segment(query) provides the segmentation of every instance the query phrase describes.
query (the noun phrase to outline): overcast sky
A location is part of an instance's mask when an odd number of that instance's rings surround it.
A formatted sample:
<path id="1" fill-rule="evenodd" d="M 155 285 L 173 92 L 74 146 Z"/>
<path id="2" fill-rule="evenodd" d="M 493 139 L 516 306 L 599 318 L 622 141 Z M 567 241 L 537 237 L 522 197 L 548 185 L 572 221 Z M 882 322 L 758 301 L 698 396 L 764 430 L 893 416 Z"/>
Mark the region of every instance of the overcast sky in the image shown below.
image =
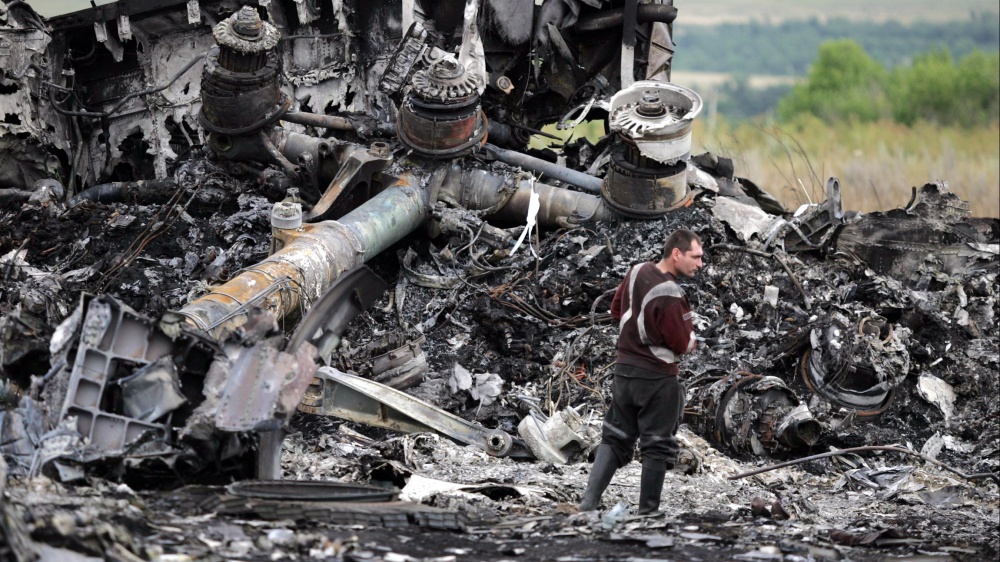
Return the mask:
<path id="1" fill-rule="evenodd" d="M 85 9 L 91 6 L 90 0 L 28 0 L 28 3 L 41 15 L 45 17 L 51 17 L 65 13 L 73 12 Z M 97 5 L 112 3 L 116 0 L 95 0 Z"/>

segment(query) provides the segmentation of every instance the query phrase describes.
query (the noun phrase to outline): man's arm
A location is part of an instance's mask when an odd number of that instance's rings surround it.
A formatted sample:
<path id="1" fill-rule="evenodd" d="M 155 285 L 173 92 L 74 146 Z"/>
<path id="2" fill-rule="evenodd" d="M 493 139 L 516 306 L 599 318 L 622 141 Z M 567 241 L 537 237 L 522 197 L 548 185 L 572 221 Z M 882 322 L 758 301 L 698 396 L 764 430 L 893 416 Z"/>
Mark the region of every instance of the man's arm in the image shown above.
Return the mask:
<path id="1" fill-rule="evenodd" d="M 665 308 L 660 309 L 656 323 L 664 345 L 676 354 L 679 355 L 693 351 L 696 344 L 690 306 L 686 298 L 676 298 Z"/>
<path id="2" fill-rule="evenodd" d="M 633 266 L 627 273 L 625 277 L 617 288 L 611 306 L 611 315 L 616 321 L 620 321 L 623 313 L 622 307 L 629 278 L 633 273 L 635 268 Z"/>

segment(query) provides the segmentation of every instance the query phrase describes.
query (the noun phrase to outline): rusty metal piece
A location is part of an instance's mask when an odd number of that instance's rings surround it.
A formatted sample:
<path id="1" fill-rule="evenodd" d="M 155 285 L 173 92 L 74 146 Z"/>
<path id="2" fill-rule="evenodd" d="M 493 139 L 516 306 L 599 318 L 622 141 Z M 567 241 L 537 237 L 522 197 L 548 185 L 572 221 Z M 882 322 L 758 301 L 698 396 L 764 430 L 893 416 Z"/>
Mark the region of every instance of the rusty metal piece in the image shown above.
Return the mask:
<path id="1" fill-rule="evenodd" d="M 638 154 L 635 148 L 623 143 L 612 150 L 608 175 L 602 185 L 601 193 L 610 206 L 622 214 L 631 218 L 648 219 L 660 217 L 677 207 L 690 196 L 687 183 L 687 162 L 682 162 L 670 166 L 656 165 L 652 168 L 633 164 L 625 154 L 630 152 Z"/>
<path id="2" fill-rule="evenodd" d="M 233 148 L 233 136 L 255 134 L 272 125 L 286 113 L 291 105 L 291 100 L 281 92 L 279 83 L 280 63 L 272 53 L 281 35 L 274 26 L 262 20 L 254 6 L 243 6 L 240 10 L 218 24 L 212 31 L 218 47 L 212 49 L 206 58 L 201 87 L 202 107 L 198 117 L 202 126 L 213 134 L 210 144 L 217 153 L 225 154 Z"/>
<path id="3" fill-rule="evenodd" d="M 477 96 L 455 103 L 444 103 L 433 101 L 425 101 L 415 96 L 410 96 L 401 109 L 397 123 L 397 133 L 401 142 L 419 154 L 431 158 L 457 158 L 468 154 L 476 150 L 486 142 L 488 127 L 487 119 L 483 113 Z"/>
<path id="4" fill-rule="evenodd" d="M 369 154 L 375 157 L 380 158 L 388 158 L 391 154 L 391 150 L 388 144 L 381 141 L 377 141 L 372 143 L 368 150 Z"/>
<path id="5" fill-rule="evenodd" d="M 251 70 L 233 70 L 224 66 L 224 51 L 220 48 L 213 48 L 206 57 L 201 86 L 202 109 L 199 113 L 199 120 L 206 129 L 216 135 L 233 136 L 255 134 L 263 128 L 273 124 L 285 114 L 290 106 L 290 100 L 280 91 L 279 76 L 279 65 L 277 59 L 266 54 L 254 55 L 260 58 L 259 67 Z"/>
<path id="6" fill-rule="evenodd" d="M 300 229 L 281 231 L 285 247 L 260 263 L 243 271 L 240 275 L 177 311 L 199 329 L 217 335 L 231 331 L 245 322 L 249 307 L 257 305 L 280 318 L 298 310 L 300 306 L 320 297 L 343 274 L 378 254 L 423 224 L 429 208 L 427 191 L 407 175 L 339 220 L 303 225 Z"/>
<path id="7" fill-rule="evenodd" d="M 177 311 L 196 327 L 217 336 L 244 324 L 248 308 L 256 304 L 280 318 L 299 310 L 300 306 L 322 295 L 340 275 L 378 254 L 423 224 L 429 212 L 429 188 L 405 174 L 397 182 L 338 220 L 303 225 L 300 229 L 278 231 L 283 247 L 261 263 L 246 269 L 235 278 Z M 435 188 L 439 199 L 452 200 L 471 209 L 484 211 L 487 216 L 500 222 L 521 223 L 526 215 L 533 190 L 539 197 L 538 224 L 545 226 L 557 226 L 617 218 L 618 214 L 605 205 L 603 198 L 523 179 L 512 192 L 506 185 L 506 178 L 480 169 L 454 166 Z"/>
<path id="8" fill-rule="evenodd" d="M 485 143 L 488 132 L 488 123 L 479 103 L 478 87 L 483 79 L 476 73 L 468 72 L 456 61 L 446 58 L 435 62 L 429 69 L 415 73 L 412 80 L 413 88 L 400 110 L 397 125 L 397 132 L 401 142 L 422 156 L 433 158 L 454 158 L 466 155 L 476 150 Z"/>
<path id="9" fill-rule="evenodd" d="M 493 456 L 514 456 L 524 458 L 534 458 L 521 440 L 516 440 L 502 430 L 490 430 L 465 420 L 391 387 L 328 367 L 317 370 L 316 377 L 298 408 L 304 412 L 327 415 L 406 433 L 431 432 L 440 434 L 464 445 L 473 445 Z"/>

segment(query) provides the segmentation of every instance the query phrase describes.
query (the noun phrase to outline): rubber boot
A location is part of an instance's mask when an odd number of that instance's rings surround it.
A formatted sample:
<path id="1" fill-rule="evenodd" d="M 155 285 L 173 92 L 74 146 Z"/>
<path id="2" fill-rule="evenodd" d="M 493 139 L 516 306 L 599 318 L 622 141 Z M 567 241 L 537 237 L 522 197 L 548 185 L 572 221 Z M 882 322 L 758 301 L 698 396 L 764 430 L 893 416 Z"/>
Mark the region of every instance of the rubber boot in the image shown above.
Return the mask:
<path id="1" fill-rule="evenodd" d="M 645 459 L 642 464 L 639 501 L 637 514 L 642 515 L 646 515 L 656 513 L 659 509 L 661 495 L 666 469 L 666 464 L 662 461 L 658 461 L 650 459 Z"/>
<path id="2" fill-rule="evenodd" d="M 598 509 L 602 495 L 609 484 L 618 467 L 616 458 L 610 446 L 603 444 L 598 447 L 589 477 L 589 481 L 582 500 L 579 506 L 579 511 L 593 511 Z"/>

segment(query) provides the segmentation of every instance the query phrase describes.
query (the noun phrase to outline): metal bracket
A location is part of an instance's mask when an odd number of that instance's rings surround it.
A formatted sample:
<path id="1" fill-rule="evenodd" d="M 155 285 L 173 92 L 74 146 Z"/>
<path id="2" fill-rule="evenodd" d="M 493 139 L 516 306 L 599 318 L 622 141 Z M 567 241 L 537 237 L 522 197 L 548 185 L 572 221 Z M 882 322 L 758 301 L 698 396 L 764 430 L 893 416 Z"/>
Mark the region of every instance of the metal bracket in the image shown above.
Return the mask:
<path id="1" fill-rule="evenodd" d="M 472 423 L 391 387 L 328 367 L 324 367 L 317 371 L 315 380 L 298 408 L 304 412 L 331 416 L 406 433 L 431 432 L 440 434 L 461 444 L 477 446 L 491 456 L 531 459 L 535 458 L 521 439 L 515 439 L 502 430 L 491 430 Z"/>
<path id="2" fill-rule="evenodd" d="M 387 155 L 375 150 L 368 150 L 358 147 L 351 147 L 343 160 L 343 164 L 323 194 L 307 215 L 303 218 L 307 221 L 315 221 L 321 219 L 330 209 L 341 195 L 351 190 L 360 183 L 369 182 L 374 174 L 386 169 L 392 161 L 391 153 Z"/>

